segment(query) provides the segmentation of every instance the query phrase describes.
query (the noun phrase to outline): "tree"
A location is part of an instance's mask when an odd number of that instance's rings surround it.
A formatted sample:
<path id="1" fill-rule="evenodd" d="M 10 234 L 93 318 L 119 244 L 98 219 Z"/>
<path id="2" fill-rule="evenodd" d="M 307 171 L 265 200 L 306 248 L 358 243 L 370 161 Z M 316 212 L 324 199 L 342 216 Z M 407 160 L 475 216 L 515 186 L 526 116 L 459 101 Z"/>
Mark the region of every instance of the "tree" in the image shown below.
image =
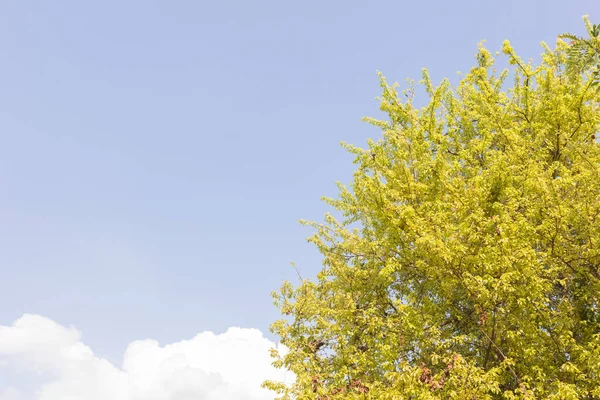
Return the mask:
<path id="1" fill-rule="evenodd" d="M 367 149 L 344 145 L 355 157 L 356 169 L 351 186 L 339 185 L 339 198 L 326 200 L 342 217 L 327 215 L 324 223 L 307 223 L 317 231 L 310 239 L 323 254 L 323 268 L 314 281 L 302 280 L 297 287 L 286 281 L 274 298 L 284 317 L 271 327 L 290 352 L 275 355 L 275 365 L 292 370 L 296 376 L 294 384 L 264 383 L 283 399 L 493 399 L 505 398 L 600 399 L 600 147 L 594 137 L 599 125 L 598 93 L 590 89 L 593 76 L 589 71 L 572 74 L 566 69 L 571 51 L 568 44 L 559 39 L 554 50 L 543 43 L 542 62 L 537 66 L 522 61 L 506 41 L 502 49 L 512 68 L 496 74 L 493 57 L 482 45 L 477 54 L 477 63 L 455 88 L 446 80 L 434 87 L 426 70 L 420 83 L 429 97 L 426 107 L 414 107 L 415 85 L 400 93 L 381 76 L 381 110 L 388 114 L 388 120 L 366 119 L 383 132 L 378 141 L 369 140 Z"/>

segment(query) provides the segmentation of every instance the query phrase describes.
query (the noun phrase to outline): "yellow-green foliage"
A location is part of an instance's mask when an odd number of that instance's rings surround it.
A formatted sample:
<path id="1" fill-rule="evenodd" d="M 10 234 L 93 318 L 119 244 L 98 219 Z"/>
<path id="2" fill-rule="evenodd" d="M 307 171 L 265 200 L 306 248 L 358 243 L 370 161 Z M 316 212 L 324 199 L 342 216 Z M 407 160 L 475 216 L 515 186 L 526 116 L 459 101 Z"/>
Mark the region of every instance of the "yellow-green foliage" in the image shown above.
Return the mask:
<path id="1" fill-rule="evenodd" d="M 344 216 L 340 221 L 328 215 L 324 224 L 308 223 L 318 231 L 311 239 L 322 253 L 324 266 L 315 281 L 305 280 L 295 288 L 289 281 L 274 298 L 284 317 L 271 327 L 289 349 L 289 354 L 275 355 L 277 365 L 295 372 L 296 382 L 288 386 L 274 382 L 265 383 L 285 399 L 600 399 L 600 147 L 595 139 L 600 120 L 597 92 L 591 88 L 591 74 L 573 75 L 566 72 L 569 45 L 559 40 L 554 51 L 545 45 L 540 66 L 524 63 L 506 42 L 502 48 L 513 68 L 496 75 L 493 69 L 494 57 L 481 46 L 476 65 L 455 88 L 447 80 L 434 88 L 425 70 L 421 83 L 430 97 L 424 108 L 413 107 L 413 89 L 399 93 L 382 78 L 381 109 L 389 115 L 389 121 L 367 120 L 381 129 L 383 135 L 363 149 L 348 145 L 358 164 L 351 186 L 340 185 L 340 198 L 326 200 Z M 515 80 L 511 86 L 504 81 L 509 76 Z"/>
<path id="2" fill-rule="evenodd" d="M 570 44 L 566 66 L 568 71 L 572 74 L 579 74 L 591 69 L 592 80 L 591 78 L 591 85 L 596 87 L 596 90 L 600 91 L 600 24 L 591 24 L 587 15 L 583 17 L 588 37 L 581 37 L 570 33 L 566 33 L 559 36 L 561 38 L 570 40 Z"/>

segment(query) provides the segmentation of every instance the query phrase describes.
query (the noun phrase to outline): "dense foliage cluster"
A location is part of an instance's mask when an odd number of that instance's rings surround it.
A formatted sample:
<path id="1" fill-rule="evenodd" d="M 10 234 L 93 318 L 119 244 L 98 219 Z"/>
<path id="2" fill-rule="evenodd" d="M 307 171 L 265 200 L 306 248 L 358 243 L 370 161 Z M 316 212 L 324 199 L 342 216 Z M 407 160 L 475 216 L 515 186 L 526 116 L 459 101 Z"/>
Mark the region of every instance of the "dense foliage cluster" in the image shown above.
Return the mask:
<path id="1" fill-rule="evenodd" d="M 595 136 L 600 123 L 599 94 L 593 87 L 594 68 L 583 68 L 572 74 L 573 49 L 560 39 L 553 50 L 545 44 L 540 65 L 523 62 L 506 41 L 502 49 L 512 68 L 497 74 L 493 67 L 496 58 L 480 46 L 476 64 L 455 88 L 446 80 L 434 87 L 425 71 L 420 83 L 430 99 L 424 107 L 414 107 L 415 86 L 402 92 L 382 79 L 381 109 L 390 117 L 385 120 L 367 119 L 383 133 L 365 149 L 347 145 L 358 166 L 351 186 L 340 185 L 340 198 L 326 200 L 344 217 L 327 216 L 324 224 L 310 223 L 318 231 L 311 239 L 323 254 L 324 267 L 315 280 L 303 280 L 297 287 L 286 282 L 275 297 L 284 318 L 272 326 L 290 352 L 276 355 L 276 365 L 295 372 L 294 384 L 265 383 L 283 399 L 498 399 L 503 398 L 600 399 L 600 146 Z"/>

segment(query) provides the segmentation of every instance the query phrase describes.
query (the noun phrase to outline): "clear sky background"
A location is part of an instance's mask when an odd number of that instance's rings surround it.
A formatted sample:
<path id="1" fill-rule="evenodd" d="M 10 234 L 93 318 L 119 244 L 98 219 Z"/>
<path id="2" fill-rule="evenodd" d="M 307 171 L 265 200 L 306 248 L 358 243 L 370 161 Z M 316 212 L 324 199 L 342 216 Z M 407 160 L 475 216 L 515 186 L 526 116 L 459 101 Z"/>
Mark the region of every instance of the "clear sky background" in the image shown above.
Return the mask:
<path id="1" fill-rule="evenodd" d="M 380 69 L 391 82 L 420 77 L 420 68 L 428 67 L 436 81 L 472 67 L 477 43 L 485 38 L 488 49 L 498 51 L 506 38 L 524 58 L 539 56 L 542 39 L 553 44 L 558 33 L 569 31 L 583 33 L 582 15 L 589 14 L 593 22 L 600 22 L 599 0 L 422 1 L 214 1 L 82 0 L 36 1 L 3 0 L 0 9 L 0 325 L 9 325 L 25 313 L 39 314 L 65 326 L 75 325 L 94 352 L 118 365 L 128 344 L 135 339 L 154 338 L 162 344 L 189 338 L 202 331 L 224 332 L 230 326 L 257 328 L 270 338 L 267 327 L 278 315 L 269 295 L 283 280 L 296 278 L 289 262 L 295 262 L 303 275 L 311 278 L 320 267 L 320 255 L 304 240 L 312 231 L 297 225 L 300 218 L 320 220 L 326 210 L 319 197 L 336 194 L 335 180 L 348 182 L 355 166 L 339 144 L 342 140 L 361 145 L 379 132 L 359 120 L 364 115 L 378 116 L 376 97 L 380 94 L 376 73 Z"/>

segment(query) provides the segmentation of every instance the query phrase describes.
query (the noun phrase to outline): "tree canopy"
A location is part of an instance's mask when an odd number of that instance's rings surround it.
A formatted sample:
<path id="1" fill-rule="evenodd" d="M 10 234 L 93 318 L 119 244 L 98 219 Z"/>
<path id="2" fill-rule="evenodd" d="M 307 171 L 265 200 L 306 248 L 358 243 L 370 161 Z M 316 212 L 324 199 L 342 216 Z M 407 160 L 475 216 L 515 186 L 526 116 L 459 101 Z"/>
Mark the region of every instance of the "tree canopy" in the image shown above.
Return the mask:
<path id="1" fill-rule="evenodd" d="M 455 87 L 447 79 L 435 86 L 425 70 L 420 81 L 402 91 L 381 77 L 381 110 L 387 114 L 386 120 L 366 119 L 381 130 L 381 137 L 362 148 L 344 145 L 355 157 L 357 168 L 350 186 L 339 185 L 339 197 L 326 200 L 341 217 L 327 215 L 324 223 L 307 223 L 317 231 L 311 240 L 323 255 L 323 267 L 315 280 L 304 279 L 296 286 L 287 281 L 274 297 L 283 317 L 271 327 L 290 352 L 274 355 L 276 365 L 291 370 L 297 378 L 293 384 L 266 382 L 283 399 L 600 399 L 600 146 L 595 137 L 600 121 L 594 71 L 589 65 L 572 74 L 573 48 L 559 39 L 553 49 L 544 44 L 540 65 L 524 62 L 506 41 L 501 49 L 511 68 L 498 72 L 494 69 L 495 57 L 481 45 L 474 66 Z M 425 88 L 427 105 L 415 107 L 415 88 Z"/>

